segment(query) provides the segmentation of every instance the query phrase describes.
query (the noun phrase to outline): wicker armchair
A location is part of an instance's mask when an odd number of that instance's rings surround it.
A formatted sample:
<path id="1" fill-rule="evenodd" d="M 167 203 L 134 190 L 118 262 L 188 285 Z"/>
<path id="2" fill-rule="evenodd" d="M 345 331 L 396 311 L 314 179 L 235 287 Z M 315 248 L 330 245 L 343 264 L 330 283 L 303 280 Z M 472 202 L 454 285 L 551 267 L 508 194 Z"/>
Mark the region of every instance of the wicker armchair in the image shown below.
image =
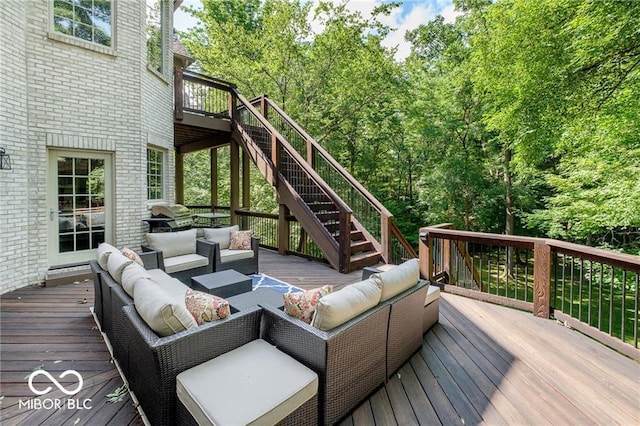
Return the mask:
<path id="1" fill-rule="evenodd" d="M 250 258 L 224 261 L 223 257 L 221 255 L 222 251 L 218 243 L 211 243 L 214 245 L 213 252 L 213 268 L 214 272 L 232 269 L 246 275 L 254 274 L 258 272 L 259 254 L 259 238 L 255 237 L 251 237 L 251 249 L 254 255 Z"/>
<path id="2" fill-rule="evenodd" d="M 245 311 L 233 313 L 226 319 L 212 322 L 166 337 L 158 337 L 141 318 L 132 304 L 122 307 L 126 320 L 125 327 L 129 332 L 117 334 L 116 339 L 128 345 L 128 358 L 129 372 L 127 376 L 130 390 L 134 392 L 147 417 L 152 425 L 171 425 L 177 423 L 176 412 L 177 403 L 176 388 L 176 375 L 186 370 L 259 338 L 260 330 L 261 311 L 258 307 Z"/>
<path id="3" fill-rule="evenodd" d="M 208 273 L 215 272 L 214 265 L 214 254 L 215 244 L 207 240 L 197 239 L 196 242 L 196 254 L 208 259 L 208 265 L 171 272 L 166 272 L 171 276 L 178 279 L 186 285 L 191 286 L 191 277 Z M 143 252 L 156 252 L 159 260 L 159 269 L 166 270 L 165 263 L 165 257 L 162 250 L 159 249 L 150 245 L 142 245 L 141 248 Z"/>
<path id="4" fill-rule="evenodd" d="M 380 304 L 345 323 L 329 331 L 323 331 L 290 316 L 279 309 L 269 306 L 263 306 L 262 338 L 316 372 L 319 377 L 319 424 L 333 424 L 353 409 L 386 380 L 386 357 L 387 335 L 390 308 L 389 304 Z"/>

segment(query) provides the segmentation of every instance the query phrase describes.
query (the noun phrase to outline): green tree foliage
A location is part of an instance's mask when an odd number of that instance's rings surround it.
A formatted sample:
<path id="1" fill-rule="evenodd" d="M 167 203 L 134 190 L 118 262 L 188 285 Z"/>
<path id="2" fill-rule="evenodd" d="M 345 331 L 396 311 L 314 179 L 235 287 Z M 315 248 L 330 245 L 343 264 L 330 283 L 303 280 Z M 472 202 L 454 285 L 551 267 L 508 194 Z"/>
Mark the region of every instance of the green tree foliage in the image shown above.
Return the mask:
<path id="1" fill-rule="evenodd" d="M 380 43 L 389 30 L 380 20 L 398 5 L 391 3 L 380 6 L 369 19 L 339 3 L 273 0 L 203 0 L 203 11 L 190 11 L 203 22 L 200 27 L 181 36 L 204 73 L 235 82 L 248 98 L 267 93 L 387 206 L 408 236 L 416 235 L 418 226 L 453 221 L 459 228 L 489 232 L 526 233 L 591 243 L 634 244 L 640 227 L 640 31 L 640 2 L 575 0 L 454 0 L 462 15 L 452 24 L 439 17 L 406 35 L 413 48 L 410 57 L 401 64 L 393 59 L 394 52 Z M 275 211 L 276 203 L 258 178 L 252 190 L 266 200 L 263 208 Z M 311 18 L 321 23 L 320 31 L 310 25 Z M 206 189 L 200 188 L 193 197 L 203 197 Z"/>
<path id="2" fill-rule="evenodd" d="M 550 236 L 596 243 L 613 233 L 635 231 L 640 224 L 640 201 L 637 178 L 640 165 L 638 129 L 640 42 L 640 4 L 636 2 L 593 2 L 584 0 L 544 1 L 509 0 L 499 2 L 486 8 L 483 13 L 486 29 L 475 37 L 472 44 L 476 88 L 487 95 L 486 123 L 489 129 L 499 133 L 502 140 L 514 150 L 514 162 L 520 177 L 535 176 L 544 178 L 546 190 L 542 197 L 544 204 L 532 212 L 524 212 L 529 225 Z"/>

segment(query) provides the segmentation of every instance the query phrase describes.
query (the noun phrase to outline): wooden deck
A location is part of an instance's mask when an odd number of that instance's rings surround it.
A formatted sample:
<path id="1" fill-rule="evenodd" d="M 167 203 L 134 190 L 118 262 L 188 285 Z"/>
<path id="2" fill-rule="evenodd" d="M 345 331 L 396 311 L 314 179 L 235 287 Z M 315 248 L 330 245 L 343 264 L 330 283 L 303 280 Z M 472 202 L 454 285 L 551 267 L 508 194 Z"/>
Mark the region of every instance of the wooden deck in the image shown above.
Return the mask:
<path id="1" fill-rule="evenodd" d="M 424 345 L 396 375 L 343 421 L 342 425 L 473 424 L 640 424 L 640 364 L 621 355 L 551 320 L 542 320 L 527 313 L 444 293 L 441 299 L 440 323 L 425 335 Z M 142 424 L 129 396 L 120 402 L 111 403 L 105 398 L 123 383 L 110 359 L 106 346 L 95 326 L 89 308 L 93 302 L 92 282 L 49 288 L 28 287 L 0 296 L 0 340 L 1 348 L 0 393 L 2 397 L 0 423 L 4 425 L 68 424 L 115 425 Z M 26 377 L 38 366 L 55 376 L 68 369 L 78 370 L 84 380 L 83 390 L 74 397 L 81 402 L 89 398 L 90 409 L 31 409 L 20 407 L 19 400 L 27 401 L 35 397 L 28 386 Z M 341 286 L 359 279 L 359 273 L 339 274 L 327 266 L 294 257 L 284 257 L 262 250 L 260 266 L 263 273 L 301 287 L 310 288 L 326 284 Z M 67 399 L 60 391 L 55 390 L 42 397 Z M 44 378 L 36 385 L 40 389 L 52 384 Z M 68 387 L 78 382 L 69 379 Z"/>

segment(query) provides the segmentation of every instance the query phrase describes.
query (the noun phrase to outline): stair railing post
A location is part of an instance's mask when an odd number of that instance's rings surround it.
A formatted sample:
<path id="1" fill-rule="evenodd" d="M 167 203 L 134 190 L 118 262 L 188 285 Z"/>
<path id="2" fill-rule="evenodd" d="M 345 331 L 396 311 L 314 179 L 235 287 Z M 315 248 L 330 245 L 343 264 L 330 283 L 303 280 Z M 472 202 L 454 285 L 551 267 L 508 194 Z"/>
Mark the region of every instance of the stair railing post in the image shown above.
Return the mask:
<path id="1" fill-rule="evenodd" d="M 390 228 L 391 226 L 390 219 L 389 215 L 381 214 L 380 222 L 381 230 L 381 237 L 382 255 L 383 259 L 386 263 L 390 263 L 393 261 L 392 257 L 392 249 Z"/>
<path id="2" fill-rule="evenodd" d="M 351 221 L 351 214 L 346 212 L 341 211 L 339 221 L 340 225 L 339 246 L 339 266 L 340 272 L 346 273 L 350 272 L 349 263 L 350 265 L 351 251 L 350 241 Z"/>

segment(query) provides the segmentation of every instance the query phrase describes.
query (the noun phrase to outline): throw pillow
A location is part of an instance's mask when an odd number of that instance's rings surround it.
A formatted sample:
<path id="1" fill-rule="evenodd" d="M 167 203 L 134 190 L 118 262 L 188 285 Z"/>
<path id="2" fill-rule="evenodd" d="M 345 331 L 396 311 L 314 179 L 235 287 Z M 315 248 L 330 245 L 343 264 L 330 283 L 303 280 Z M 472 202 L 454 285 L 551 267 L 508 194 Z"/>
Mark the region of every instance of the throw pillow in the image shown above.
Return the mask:
<path id="1" fill-rule="evenodd" d="M 326 285 L 319 288 L 307 290 L 303 292 L 289 293 L 283 295 L 284 303 L 284 311 L 288 314 L 310 324 L 319 299 L 328 294 L 332 293 L 333 289 L 332 285 Z"/>
<path id="2" fill-rule="evenodd" d="M 202 292 L 188 289 L 185 294 L 185 302 L 187 310 L 191 313 L 198 325 L 202 325 L 203 323 L 226 318 L 230 312 L 229 303 L 225 300 L 217 296 Z"/>
<path id="3" fill-rule="evenodd" d="M 121 251 L 122 254 L 126 257 L 132 260 L 141 266 L 144 266 L 143 262 L 139 255 L 134 251 L 128 248 L 129 247 L 124 247 Z"/>
<path id="4" fill-rule="evenodd" d="M 230 241 L 229 250 L 251 250 L 251 245 L 252 231 L 230 231 Z"/>

